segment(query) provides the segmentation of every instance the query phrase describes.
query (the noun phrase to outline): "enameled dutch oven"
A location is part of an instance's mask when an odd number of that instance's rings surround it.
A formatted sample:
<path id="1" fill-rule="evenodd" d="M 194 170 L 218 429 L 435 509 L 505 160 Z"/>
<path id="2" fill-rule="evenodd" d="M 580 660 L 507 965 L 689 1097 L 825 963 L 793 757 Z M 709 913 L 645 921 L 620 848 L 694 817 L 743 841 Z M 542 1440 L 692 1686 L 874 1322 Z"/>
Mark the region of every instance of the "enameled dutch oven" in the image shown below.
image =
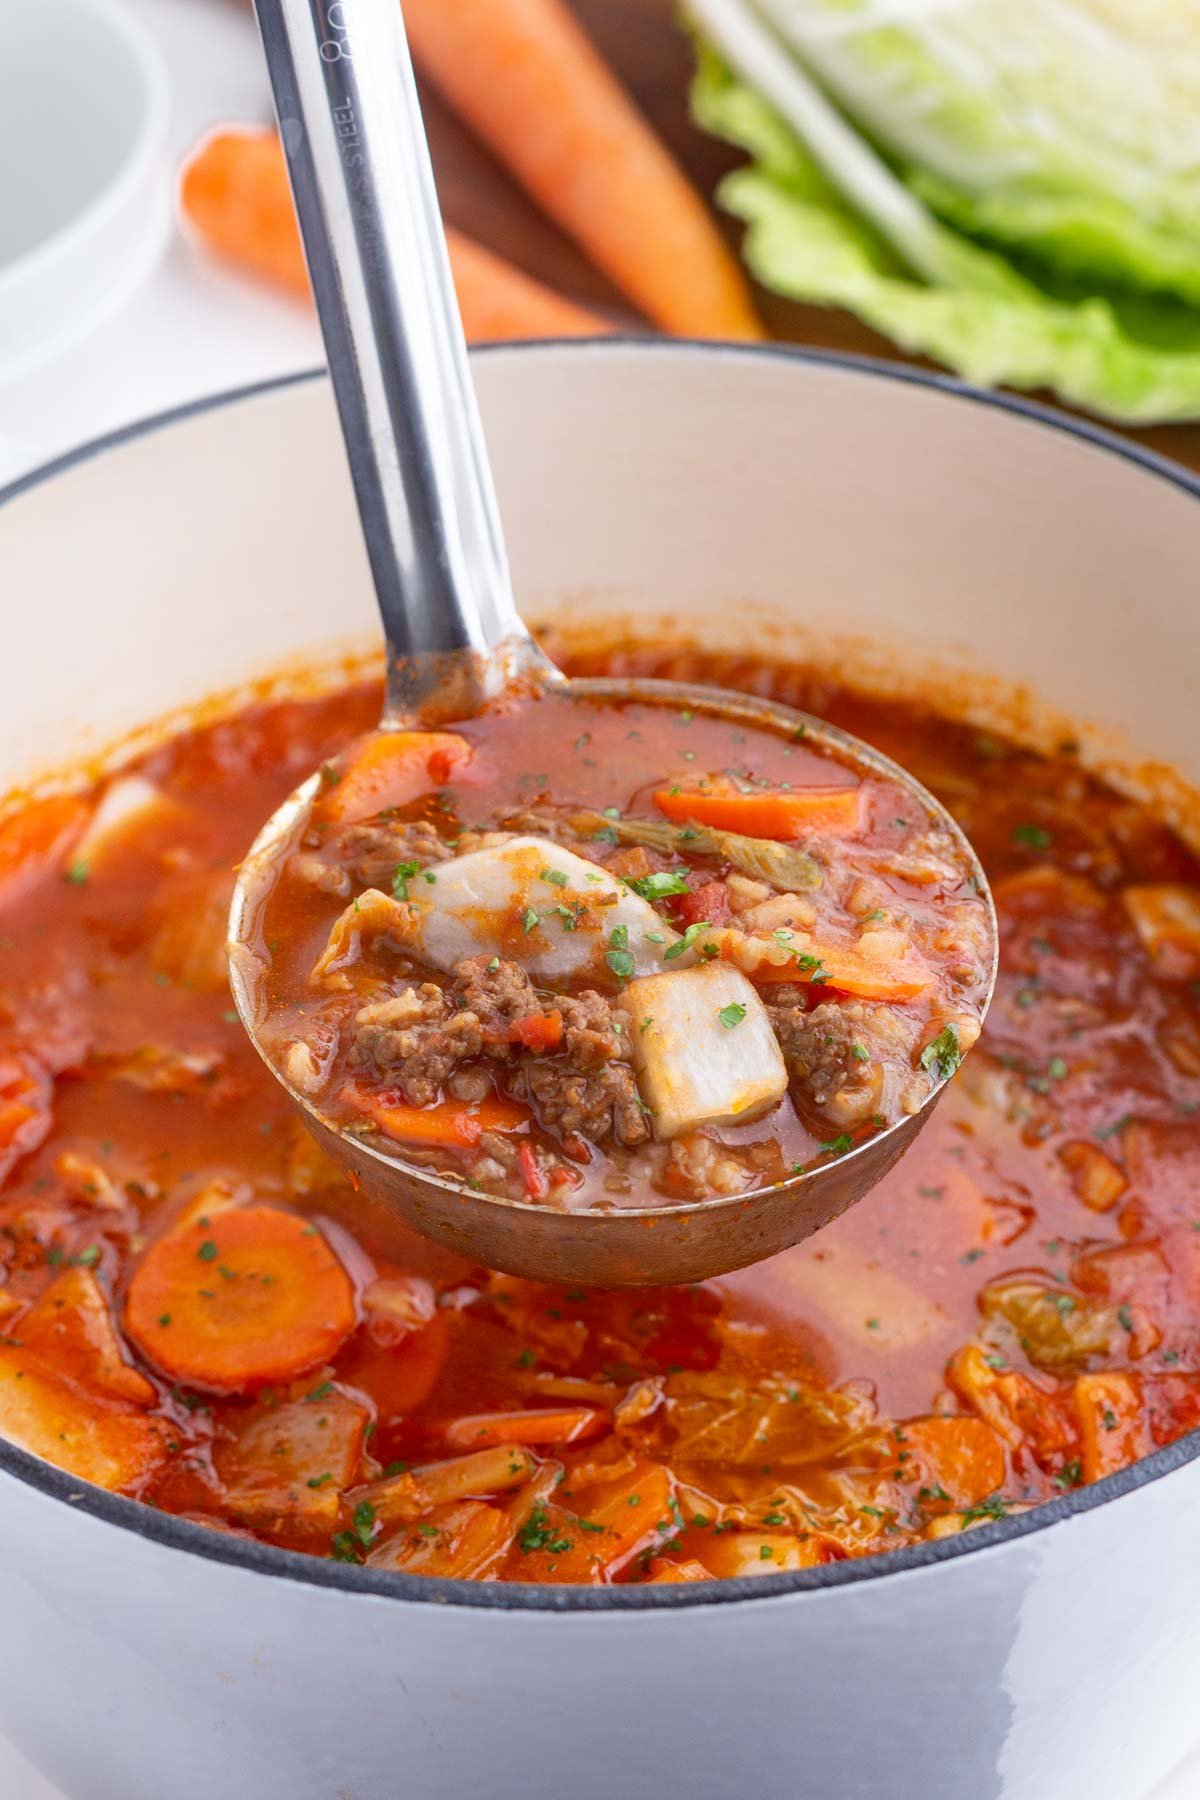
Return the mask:
<path id="1" fill-rule="evenodd" d="M 887 1557 L 698 1588 L 579 1590 L 427 1582 L 315 1560 L 221 1536 L 79 1483 L 14 1448 L 0 1446 L 0 1728 L 74 1800 L 603 1800 L 733 1800 L 1063 1800 L 1139 1800 L 1200 1741 L 1200 1466 L 1196 1433 L 1131 1469 L 1028 1514 Z M 1112 438 L 1027 406 L 893 369 L 791 352 L 612 342 L 489 350 L 476 364 L 519 589 L 531 619 L 681 621 L 696 638 L 745 648 L 796 647 L 876 686 L 908 685 L 1038 742 L 1070 729 L 1088 758 L 1188 818 L 1200 776 L 1200 485 Z M 83 450 L 9 491 L 0 507 L 0 579 L 7 637 L 0 669 L 0 790 L 281 667 L 331 668 L 373 641 L 372 600 L 331 400 L 324 379 L 307 377 L 205 402 Z"/>

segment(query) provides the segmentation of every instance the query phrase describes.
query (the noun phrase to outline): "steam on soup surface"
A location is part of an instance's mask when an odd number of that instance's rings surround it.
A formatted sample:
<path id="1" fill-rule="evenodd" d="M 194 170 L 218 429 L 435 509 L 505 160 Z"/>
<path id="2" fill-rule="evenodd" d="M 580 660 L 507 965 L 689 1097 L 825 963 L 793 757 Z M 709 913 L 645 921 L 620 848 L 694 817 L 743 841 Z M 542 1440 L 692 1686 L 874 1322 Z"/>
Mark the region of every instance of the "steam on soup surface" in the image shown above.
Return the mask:
<path id="1" fill-rule="evenodd" d="M 231 1013 L 221 947 L 234 867 L 263 819 L 312 767 L 335 759 L 378 716 L 379 692 L 363 685 L 314 702 L 263 705 L 168 743 L 98 792 L 17 810 L 0 829 L 0 1308 L 0 1431 L 76 1475 L 220 1529 L 376 1567 L 473 1579 L 669 1583 L 795 1569 L 957 1532 L 1033 1505 L 1123 1466 L 1200 1422 L 1200 867 L 1147 812 L 1089 780 L 1069 751 L 1045 760 L 908 707 L 860 701 L 786 666 L 627 646 L 588 660 L 586 671 L 659 673 L 767 691 L 849 728 L 897 759 L 949 804 L 985 861 L 1001 920 L 1001 979 L 983 1036 L 912 1150 L 876 1191 L 807 1246 L 701 1288 L 613 1293 L 545 1288 L 471 1267 L 373 1220 L 314 1147 Z M 796 1008 L 838 1004 L 797 982 Z M 717 862 L 703 876 L 728 885 L 736 872 Z M 540 1126 L 538 1168 L 555 1139 Z"/>

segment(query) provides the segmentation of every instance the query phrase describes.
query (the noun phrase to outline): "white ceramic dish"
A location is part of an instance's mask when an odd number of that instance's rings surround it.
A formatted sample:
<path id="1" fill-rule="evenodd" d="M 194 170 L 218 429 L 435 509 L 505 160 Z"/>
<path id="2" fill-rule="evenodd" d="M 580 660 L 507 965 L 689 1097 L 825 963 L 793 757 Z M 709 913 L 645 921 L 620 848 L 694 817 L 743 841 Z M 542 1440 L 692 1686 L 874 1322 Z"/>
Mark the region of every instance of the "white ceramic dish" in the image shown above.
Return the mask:
<path id="1" fill-rule="evenodd" d="M 1200 1740 L 1200 1574 L 1192 1524 L 1200 1498 L 1200 1433 L 1126 1472 L 1027 1515 L 882 1559 L 711 1587 L 596 1591 L 425 1584 L 229 1540 L 85 1487 L 18 1451 L 0 1447 L 0 1575 L 6 1600 L 0 1727 L 75 1800 L 394 1800 L 558 1800 L 566 1785 L 585 1797 L 783 1800 L 1140 1800 Z M 981 707 L 1028 682 L 1048 704 L 1022 703 L 1026 730 L 1054 729 L 1056 708 L 1083 721 L 1086 755 L 1153 754 L 1200 782 L 1196 711 L 1200 642 L 1200 484 L 1114 440 L 1030 409 L 894 370 L 782 352 L 612 343 L 485 352 L 477 368 L 519 588 L 532 617 L 685 613 L 695 634 L 736 646 L 799 632 L 799 615 L 848 619 L 879 679 L 917 670 L 949 639 L 957 666 L 993 678 L 964 688 Z M 331 402 L 323 381 L 308 378 L 213 402 L 85 451 L 11 491 L 0 509 L 0 584 L 12 596 L 1 685 L 0 786 L 301 655 L 316 663 L 373 636 L 372 604 Z"/>
<path id="2" fill-rule="evenodd" d="M 146 33 L 112 0 L 0 0 L 0 168 L 8 172 L 0 202 L 0 380 L 13 377 L 83 335 L 141 283 L 164 241 L 170 220 L 168 163 L 166 154 L 167 82 L 160 58 Z"/>

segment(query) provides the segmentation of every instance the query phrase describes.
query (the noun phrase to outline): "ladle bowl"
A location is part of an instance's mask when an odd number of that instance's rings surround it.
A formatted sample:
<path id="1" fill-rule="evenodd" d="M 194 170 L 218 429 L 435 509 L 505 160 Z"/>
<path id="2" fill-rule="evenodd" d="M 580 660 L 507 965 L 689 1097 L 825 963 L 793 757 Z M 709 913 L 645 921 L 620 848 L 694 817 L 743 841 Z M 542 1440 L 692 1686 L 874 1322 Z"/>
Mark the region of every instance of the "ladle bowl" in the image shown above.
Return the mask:
<path id="1" fill-rule="evenodd" d="M 415 1230 L 474 1262 L 539 1281 L 595 1286 L 651 1286 L 701 1281 L 776 1254 L 822 1229 L 873 1188 L 911 1144 L 946 1085 L 935 1086 L 920 1107 L 840 1156 L 833 1156 L 780 1183 L 690 1204 L 662 1204 L 570 1211 L 493 1195 L 406 1161 L 377 1137 L 344 1129 L 287 1078 L 259 1036 L 267 1017 L 264 989 L 268 965 L 257 928 L 258 915 L 283 857 L 296 845 L 323 784 L 319 771 L 292 794 L 265 825 L 240 870 L 230 917 L 230 976 L 235 1005 L 252 1041 L 322 1147 L 364 1197 Z M 996 975 L 996 920 L 985 878 L 967 838 L 938 801 L 893 762 L 841 729 L 784 705 L 707 686 L 654 680 L 560 679 L 564 690 L 586 701 L 616 698 L 719 713 L 733 723 L 792 735 L 803 725 L 805 742 L 870 775 L 903 784 L 912 807 L 924 811 L 932 828 L 949 835 L 988 908 L 992 953 L 982 1005 L 989 1004 Z"/>

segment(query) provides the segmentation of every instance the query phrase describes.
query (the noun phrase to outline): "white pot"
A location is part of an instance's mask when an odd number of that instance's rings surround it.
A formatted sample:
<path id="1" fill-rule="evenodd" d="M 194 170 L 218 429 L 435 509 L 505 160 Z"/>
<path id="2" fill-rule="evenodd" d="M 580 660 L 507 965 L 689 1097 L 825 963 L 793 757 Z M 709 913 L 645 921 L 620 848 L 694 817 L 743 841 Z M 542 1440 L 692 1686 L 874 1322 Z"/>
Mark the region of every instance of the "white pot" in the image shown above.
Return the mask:
<path id="1" fill-rule="evenodd" d="M 695 1589 L 565 1590 L 420 1583 L 221 1538 L 77 1483 L 16 1450 L 0 1450 L 0 1727 L 75 1800 L 560 1800 L 560 1796 L 772 1800 L 1137 1800 L 1200 1740 L 1200 1571 L 1192 1516 L 1200 1501 L 1199 1433 L 1128 1471 L 1031 1514 L 881 1559 Z M 697 635 L 749 648 L 813 622 L 818 640 L 871 679 L 934 679 L 959 710 L 997 709 L 1033 738 L 1080 720 L 1089 757 L 1130 763 L 1132 785 L 1162 784 L 1138 753 L 1198 777 L 1200 486 L 1120 443 L 1048 415 L 901 372 L 783 352 L 611 343 L 488 351 L 476 364 L 519 587 L 532 616 L 683 615 Z M 7 597 L 0 788 L 298 657 L 318 663 L 373 637 L 372 601 L 326 384 L 306 379 L 203 406 L 80 455 L 13 491 L 0 511 L 0 590 Z M 1183 814 L 1196 796 L 1176 786 L 1162 795 Z"/>

